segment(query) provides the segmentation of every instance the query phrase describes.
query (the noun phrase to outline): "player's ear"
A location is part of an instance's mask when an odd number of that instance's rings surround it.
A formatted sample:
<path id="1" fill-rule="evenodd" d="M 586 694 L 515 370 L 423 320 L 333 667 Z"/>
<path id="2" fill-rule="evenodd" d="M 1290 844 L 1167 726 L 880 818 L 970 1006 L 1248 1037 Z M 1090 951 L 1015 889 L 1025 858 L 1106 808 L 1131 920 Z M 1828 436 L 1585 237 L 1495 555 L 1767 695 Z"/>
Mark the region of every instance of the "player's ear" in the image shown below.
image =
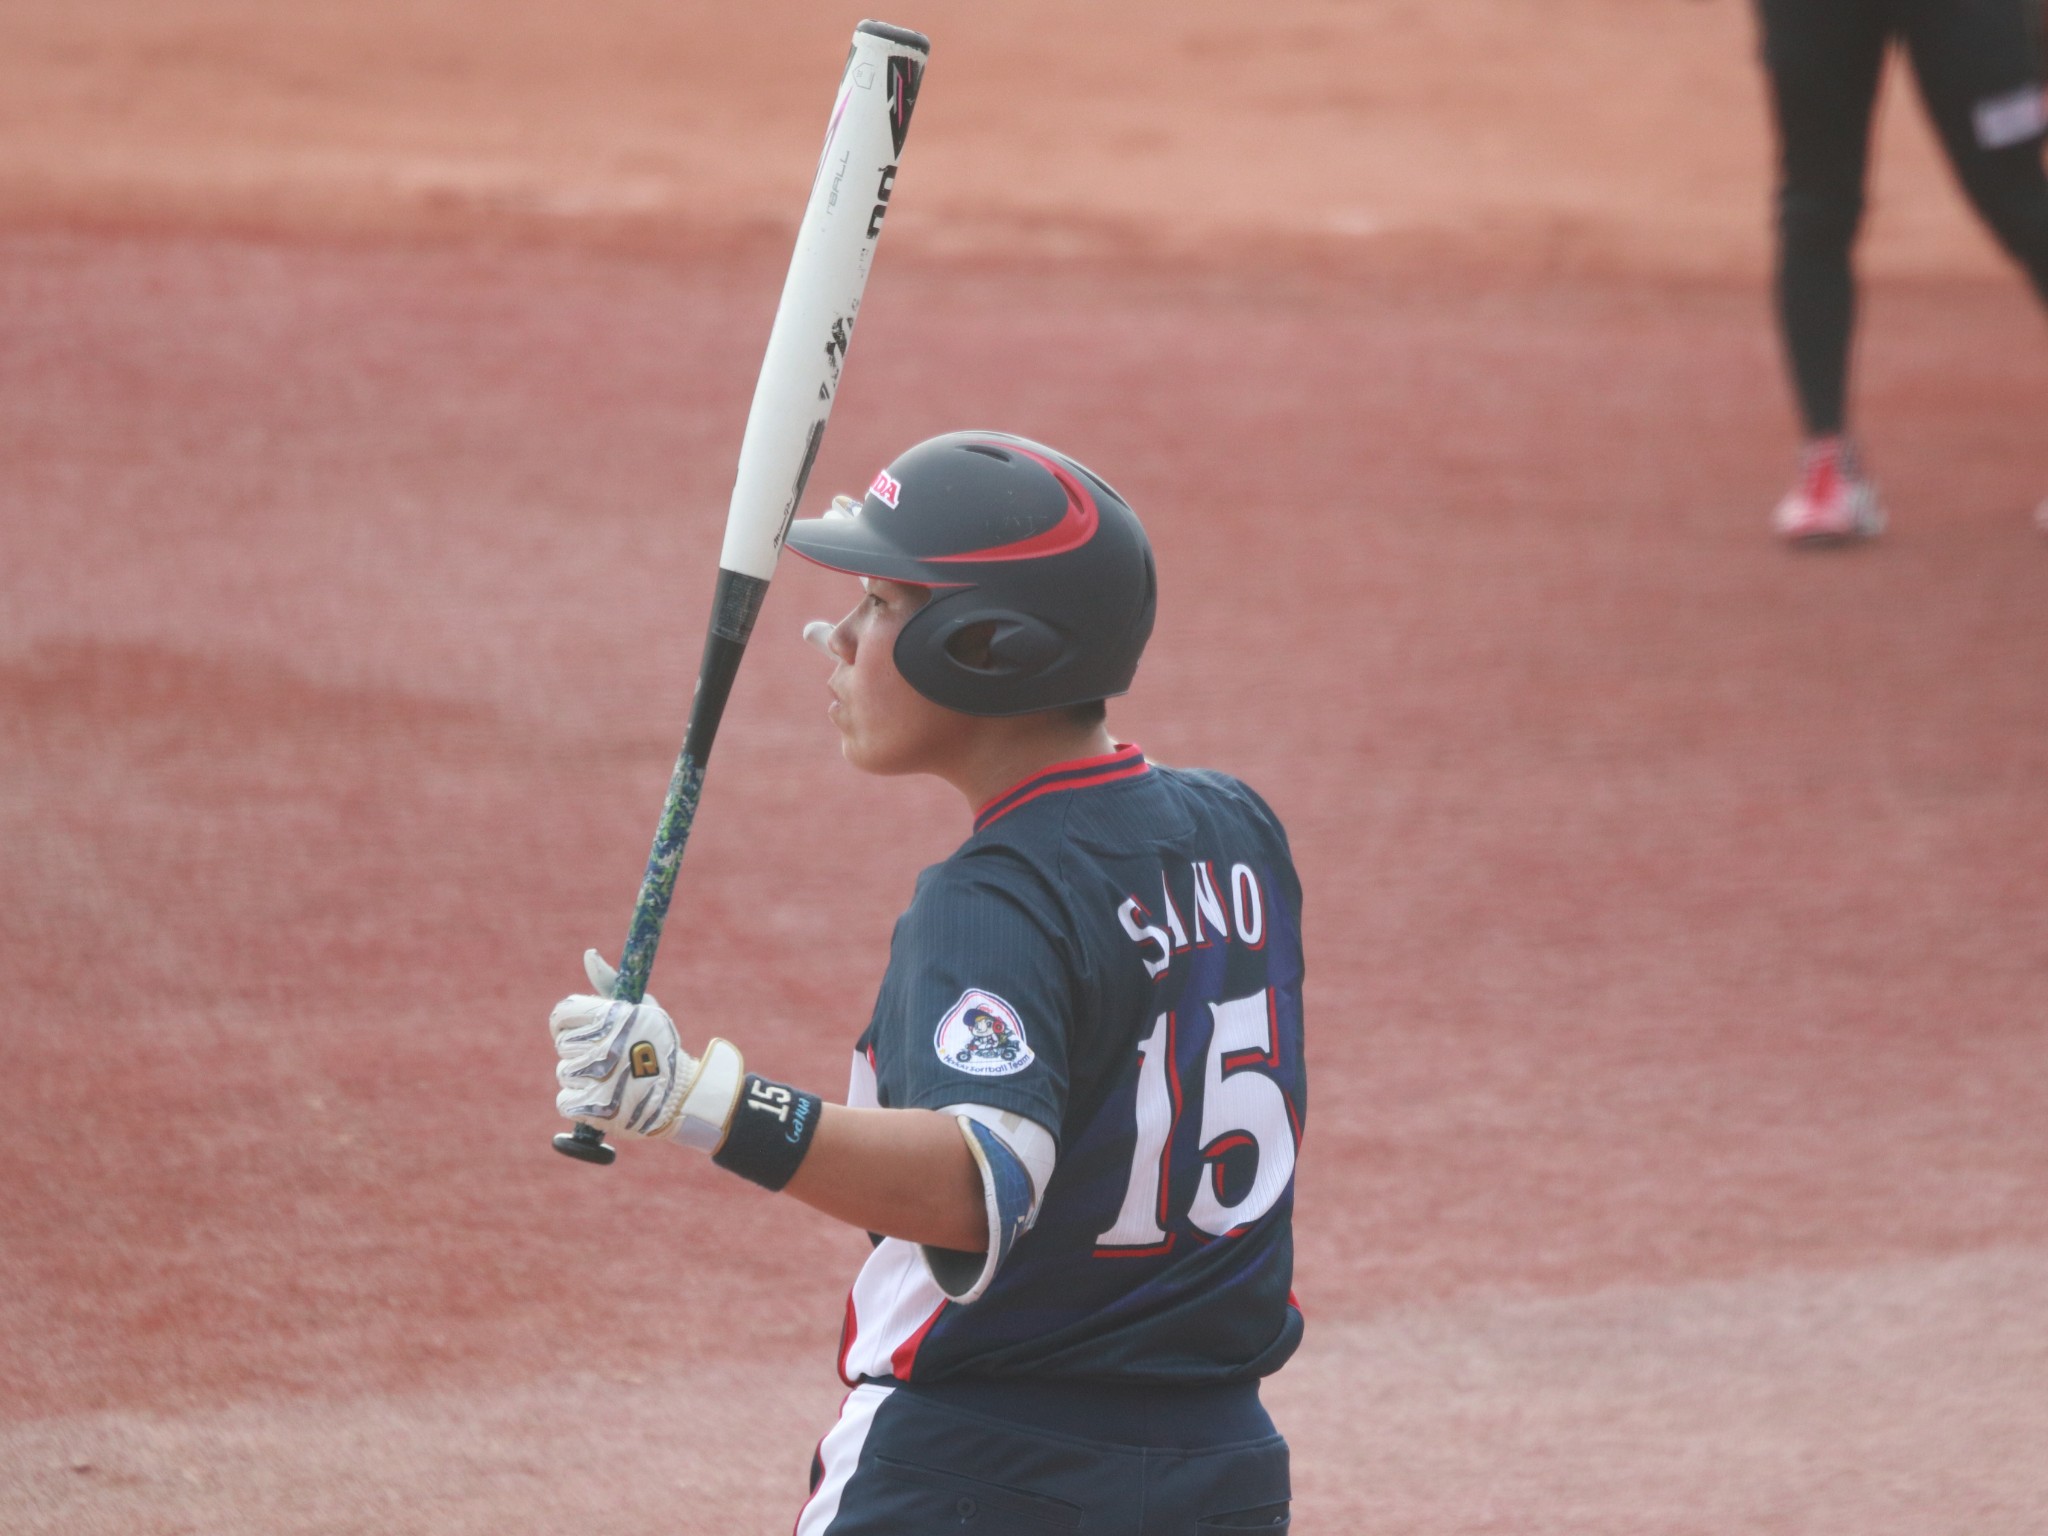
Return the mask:
<path id="1" fill-rule="evenodd" d="M 946 641 L 945 648 L 950 658 L 969 669 L 977 672 L 990 670 L 992 663 L 990 643 L 994 633 L 995 625 L 993 620 L 971 624 L 957 631 Z"/>

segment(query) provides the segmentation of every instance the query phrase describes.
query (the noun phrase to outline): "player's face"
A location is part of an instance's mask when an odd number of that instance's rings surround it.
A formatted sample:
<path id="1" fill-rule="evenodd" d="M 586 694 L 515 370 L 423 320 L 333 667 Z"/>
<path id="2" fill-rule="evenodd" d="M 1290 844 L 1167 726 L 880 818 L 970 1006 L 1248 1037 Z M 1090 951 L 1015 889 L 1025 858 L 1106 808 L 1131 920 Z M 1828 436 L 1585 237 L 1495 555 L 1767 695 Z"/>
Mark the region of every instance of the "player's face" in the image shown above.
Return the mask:
<path id="1" fill-rule="evenodd" d="M 863 599 L 834 629 L 826 646 L 837 663 L 828 684 L 834 697 L 828 712 L 840 732 L 843 756 L 856 767 L 879 775 L 938 771 L 958 749 L 963 718 L 925 698 L 908 684 L 896 667 L 893 652 L 898 633 L 929 597 L 929 589 L 875 578 L 863 578 Z"/>

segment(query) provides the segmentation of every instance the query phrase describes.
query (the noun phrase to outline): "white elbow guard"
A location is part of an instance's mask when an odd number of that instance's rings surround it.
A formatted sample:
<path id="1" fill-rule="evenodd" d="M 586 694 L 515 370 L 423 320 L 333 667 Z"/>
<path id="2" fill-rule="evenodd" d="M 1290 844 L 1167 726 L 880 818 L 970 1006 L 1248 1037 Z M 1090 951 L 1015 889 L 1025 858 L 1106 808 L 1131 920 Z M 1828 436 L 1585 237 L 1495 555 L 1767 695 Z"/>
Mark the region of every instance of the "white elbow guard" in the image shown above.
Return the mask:
<path id="1" fill-rule="evenodd" d="M 968 1253 L 926 1246 L 921 1251 L 937 1285 L 955 1302 L 965 1304 L 981 1297 L 1016 1241 L 1034 1222 L 1057 1156 L 1051 1133 L 1021 1115 L 977 1105 L 955 1105 L 942 1112 L 954 1114 L 982 1177 L 989 1236 L 984 1252 Z"/>

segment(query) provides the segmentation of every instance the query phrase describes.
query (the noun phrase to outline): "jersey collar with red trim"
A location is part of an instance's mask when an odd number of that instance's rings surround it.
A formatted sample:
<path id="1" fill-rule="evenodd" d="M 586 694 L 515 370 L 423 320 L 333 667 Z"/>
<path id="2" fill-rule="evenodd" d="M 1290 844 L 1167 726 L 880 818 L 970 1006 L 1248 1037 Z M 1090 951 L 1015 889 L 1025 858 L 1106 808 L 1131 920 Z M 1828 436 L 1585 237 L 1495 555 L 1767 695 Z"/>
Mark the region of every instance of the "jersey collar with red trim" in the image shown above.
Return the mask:
<path id="1" fill-rule="evenodd" d="M 985 803 L 977 813 L 973 829 L 978 832 L 1030 800 L 1057 792 L 1085 788 L 1142 776 L 1151 770 L 1141 748 L 1135 744 L 1121 744 L 1110 754 L 1056 764 L 1040 770 Z"/>

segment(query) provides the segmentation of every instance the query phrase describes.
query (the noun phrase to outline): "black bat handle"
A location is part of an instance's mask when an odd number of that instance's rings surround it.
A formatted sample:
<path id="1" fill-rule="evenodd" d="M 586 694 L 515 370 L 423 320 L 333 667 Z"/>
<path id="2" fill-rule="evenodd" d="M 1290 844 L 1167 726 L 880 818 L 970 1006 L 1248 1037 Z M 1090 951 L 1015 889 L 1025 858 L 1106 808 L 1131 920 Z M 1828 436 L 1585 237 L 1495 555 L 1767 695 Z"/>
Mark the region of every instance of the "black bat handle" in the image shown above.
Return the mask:
<path id="1" fill-rule="evenodd" d="M 697 807 L 708 757 L 746 645 L 769 583 L 721 568 L 714 596 L 712 616 L 685 742 L 675 764 L 614 985 L 612 997 L 636 1003 L 643 999 Z M 581 1121 L 569 1132 L 554 1135 L 556 1151 L 593 1164 L 611 1164 L 617 1155 L 596 1126 Z"/>
<path id="2" fill-rule="evenodd" d="M 604 1140 L 600 1131 L 593 1125 L 579 1122 L 571 1132 L 557 1134 L 552 1138 L 555 1150 L 571 1157 L 601 1165 L 608 1165 L 616 1159 L 616 1149 Z"/>

